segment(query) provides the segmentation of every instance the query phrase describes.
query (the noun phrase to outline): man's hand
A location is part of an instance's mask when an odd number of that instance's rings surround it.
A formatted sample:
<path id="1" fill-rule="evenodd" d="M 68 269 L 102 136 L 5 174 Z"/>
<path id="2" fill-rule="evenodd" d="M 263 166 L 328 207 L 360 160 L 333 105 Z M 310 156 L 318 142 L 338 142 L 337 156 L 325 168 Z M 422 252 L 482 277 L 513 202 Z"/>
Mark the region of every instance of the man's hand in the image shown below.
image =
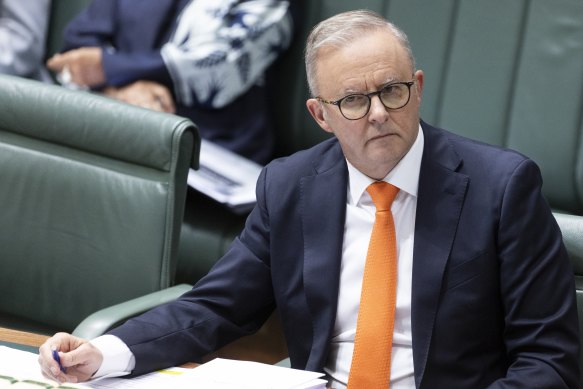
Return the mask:
<path id="1" fill-rule="evenodd" d="M 46 341 L 39 349 L 39 363 L 43 375 L 48 378 L 60 382 L 81 382 L 86 381 L 92 377 L 99 368 L 103 360 L 103 356 L 99 350 L 86 340 L 78 338 L 66 333 L 57 333 Z M 61 365 L 64 370 L 61 370 L 59 364 L 53 357 L 53 350 L 57 351 L 59 356 Z"/>
<path id="2" fill-rule="evenodd" d="M 102 63 L 102 49 L 97 47 L 84 47 L 77 49 L 71 50 L 61 54 L 56 54 L 47 61 L 47 67 L 52 71 L 56 73 L 67 72 L 71 82 L 82 87 L 97 87 L 103 85 L 106 81 Z"/>
<path id="3" fill-rule="evenodd" d="M 110 87 L 104 89 L 103 93 L 108 96 L 121 101 L 134 105 L 162 112 L 173 113 L 176 111 L 173 97 L 169 89 L 164 85 L 151 81 L 140 80 L 126 86 L 118 88 Z"/>

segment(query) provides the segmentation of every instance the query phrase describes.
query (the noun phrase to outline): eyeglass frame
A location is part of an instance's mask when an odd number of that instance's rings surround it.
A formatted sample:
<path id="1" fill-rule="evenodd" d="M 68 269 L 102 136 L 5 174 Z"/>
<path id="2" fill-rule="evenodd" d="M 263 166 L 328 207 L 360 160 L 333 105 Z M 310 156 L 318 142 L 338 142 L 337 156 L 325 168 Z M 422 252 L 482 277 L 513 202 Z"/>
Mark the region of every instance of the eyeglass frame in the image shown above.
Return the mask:
<path id="1" fill-rule="evenodd" d="M 405 81 L 390 83 L 386 85 L 379 90 L 373 92 L 367 93 L 353 93 L 345 96 L 335 101 L 323 99 L 323 98 L 319 96 L 315 97 L 315 99 L 323 103 L 337 106 L 340 112 L 345 119 L 350 120 L 359 120 L 366 116 L 370 111 L 372 103 L 372 97 L 378 96 L 381 103 L 386 109 L 393 110 L 397 110 L 402 108 L 406 106 L 409 102 L 411 98 L 411 88 L 415 83 L 416 79 L 409 81 Z M 340 105 L 344 99 L 354 96 L 364 96 L 368 98 L 368 107 L 365 113 L 361 117 L 352 119 L 345 116 L 345 115 L 340 107 Z M 385 105 L 385 104 L 380 97 L 380 95 L 384 89 L 396 85 L 403 85 L 407 86 L 408 93 L 408 97 L 405 103 L 399 107 L 392 108 Z"/>

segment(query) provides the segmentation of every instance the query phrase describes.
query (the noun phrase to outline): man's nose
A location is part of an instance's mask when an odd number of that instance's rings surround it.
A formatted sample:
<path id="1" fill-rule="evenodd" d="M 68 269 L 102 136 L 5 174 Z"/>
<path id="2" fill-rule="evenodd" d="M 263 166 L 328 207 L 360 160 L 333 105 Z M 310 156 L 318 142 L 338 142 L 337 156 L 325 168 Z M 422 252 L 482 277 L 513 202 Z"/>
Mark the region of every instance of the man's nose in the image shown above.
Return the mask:
<path id="1" fill-rule="evenodd" d="M 371 97 L 371 104 L 369 114 L 369 120 L 378 122 L 383 123 L 387 120 L 389 115 L 388 110 L 384 105 L 380 99 L 380 95 L 376 95 Z"/>

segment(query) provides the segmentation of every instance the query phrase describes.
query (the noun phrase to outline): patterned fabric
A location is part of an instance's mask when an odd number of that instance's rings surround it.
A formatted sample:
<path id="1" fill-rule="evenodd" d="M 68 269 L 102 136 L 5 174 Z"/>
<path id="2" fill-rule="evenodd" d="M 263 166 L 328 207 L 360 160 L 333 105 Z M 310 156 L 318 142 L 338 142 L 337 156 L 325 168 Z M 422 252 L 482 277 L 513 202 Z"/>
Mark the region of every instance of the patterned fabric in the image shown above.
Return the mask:
<path id="1" fill-rule="evenodd" d="M 169 42 L 162 47 L 162 56 L 173 80 L 177 99 L 186 106 L 196 105 L 214 108 L 222 108 L 247 91 L 250 86 L 261 82 L 265 70 L 291 42 L 293 27 L 291 18 L 288 12 L 289 1 L 259 0 L 241 1 L 231 0 L 220 2 L 213 0 L 193 0 L 183 11 L 176 30 Z"/>

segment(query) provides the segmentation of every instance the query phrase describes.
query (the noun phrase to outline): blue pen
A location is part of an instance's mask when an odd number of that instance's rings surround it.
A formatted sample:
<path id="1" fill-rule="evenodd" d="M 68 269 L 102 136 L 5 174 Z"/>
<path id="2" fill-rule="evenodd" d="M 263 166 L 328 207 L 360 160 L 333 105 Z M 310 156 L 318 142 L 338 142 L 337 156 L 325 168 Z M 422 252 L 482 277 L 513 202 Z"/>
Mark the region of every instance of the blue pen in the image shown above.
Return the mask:
<path id="1" fill-rule="evenodd" d="M 52 356 L 54 360 L 58 363 L 59 367 L 62 372 L 66 373 L 66 371 L 64 367 L 61 364 L 60 358 L 57 350 L 55 349 L 53 349 L 52 352 Z"/>

